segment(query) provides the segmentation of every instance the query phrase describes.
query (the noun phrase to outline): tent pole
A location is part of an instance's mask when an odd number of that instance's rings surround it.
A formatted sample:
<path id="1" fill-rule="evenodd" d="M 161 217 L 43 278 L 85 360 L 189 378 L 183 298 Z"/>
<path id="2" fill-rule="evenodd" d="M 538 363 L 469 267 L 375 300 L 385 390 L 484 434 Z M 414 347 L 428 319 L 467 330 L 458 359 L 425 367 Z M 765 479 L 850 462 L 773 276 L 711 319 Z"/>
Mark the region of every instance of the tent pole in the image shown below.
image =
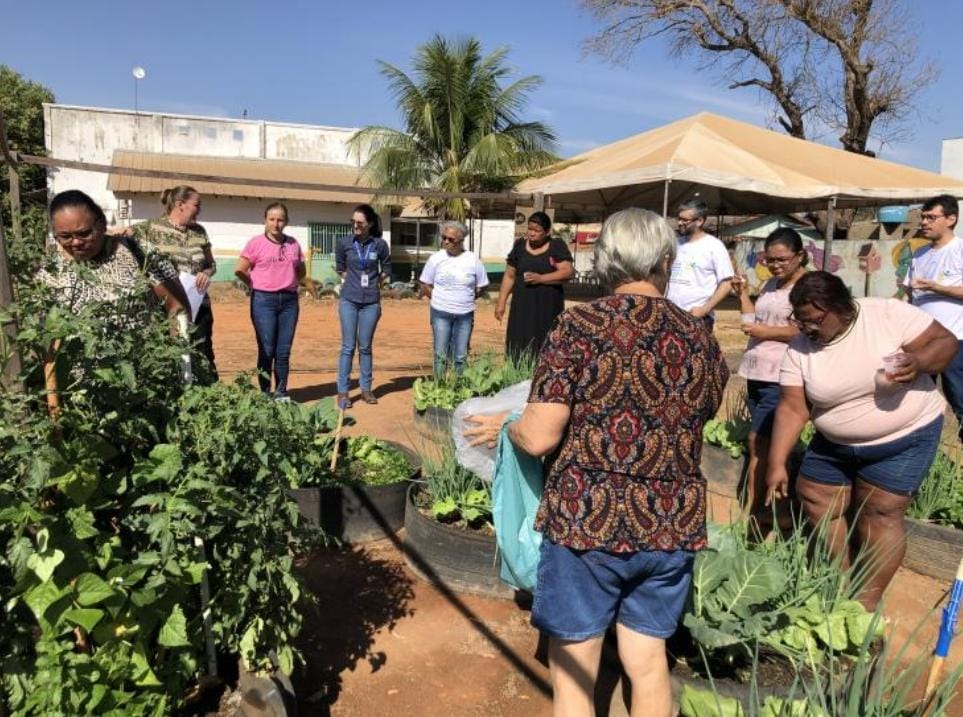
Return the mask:
<path id="1" fill-rule="evenodd" d="M 831 271 L 831 263 L 833 239 L 835 230 L 835 219 L 836 197 L 831 197 L 828 202 L 827 211 L 827 218 L 823 254 L 822 270 L 827 271 Z"/>
<path id="2" fill-rule="evenodd" d="M 668 214 L 669 188 L 671 181 L 670 179 L 666 179 L 664 183 L 663 211 L 663 218 L 667 218 Z"/>

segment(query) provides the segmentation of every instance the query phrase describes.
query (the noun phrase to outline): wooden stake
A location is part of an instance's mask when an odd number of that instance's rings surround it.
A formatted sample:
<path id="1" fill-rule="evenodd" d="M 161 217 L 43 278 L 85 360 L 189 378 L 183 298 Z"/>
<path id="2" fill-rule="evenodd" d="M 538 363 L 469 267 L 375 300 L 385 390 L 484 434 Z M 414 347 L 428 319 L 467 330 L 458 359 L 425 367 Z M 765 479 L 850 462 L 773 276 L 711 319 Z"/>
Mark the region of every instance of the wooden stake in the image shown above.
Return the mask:
<path id="1" fill-rule="evenodd" d="M 339 411 L 334 440 L 330 470 L 333 472 L 336 468 L 343 425 L 345 410 L 343 405 L 339 400 Z"/>

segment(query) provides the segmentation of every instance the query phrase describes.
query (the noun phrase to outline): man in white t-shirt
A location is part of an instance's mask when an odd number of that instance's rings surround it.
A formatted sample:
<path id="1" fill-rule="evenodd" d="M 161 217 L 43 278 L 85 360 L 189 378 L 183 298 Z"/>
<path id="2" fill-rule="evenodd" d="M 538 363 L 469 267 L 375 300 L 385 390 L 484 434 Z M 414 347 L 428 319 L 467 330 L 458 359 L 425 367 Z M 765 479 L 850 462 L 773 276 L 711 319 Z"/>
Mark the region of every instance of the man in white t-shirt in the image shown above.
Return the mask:
<path id="1" fill-rule="evenodd" d="M 434 358 L 434 372 L 436 376 L 443 374 L 449 362 L 453 363 L 456 374 L 461 374 L 465 367 L 473 325 L 475 302 L 478 296 L 489 283 L 483 263 L 472 253 L 464 249 L 464 240 L 468 233 L 467 227 L 459 221 L 446 221 L 440 227 L 442 248 L 431 255 L 425 265 L 419 278 L 423 293 L 430 298 L 430 313 L 433 336 Z"/>
<path id="2" fill-rule="evenodd" d="M 931 243 L 914 253 L 911 266 L 904 282 L 911 302 L 926 312 L 956 336 L 963 349 L 963 240 L 953 234 L 959 217 L 958 200 L 950 195 L 941 195 L 924 202 L 921 213 L 921 232 Z M 963 351 L 958 351 L 956 357 L 939 376 L 944 395 L 961 424 L 960 436 L 963 440 Z"/>
<path id="3" fill-rule="evenodd" d="M 731 260 L 725 247 L 719 239 L 703 230 L 708 210 L 707 204 L 699 200 L 691 200 L 681 204 L 677 212 L 677 224 L 680 235 L 676 257 L 671 269 L 666 297 L 681 308 L 690 312 L 693 316 L 704 319 L 711 330 L 714 323 L 713 310 L 729 293 L 733 270 Z"/>

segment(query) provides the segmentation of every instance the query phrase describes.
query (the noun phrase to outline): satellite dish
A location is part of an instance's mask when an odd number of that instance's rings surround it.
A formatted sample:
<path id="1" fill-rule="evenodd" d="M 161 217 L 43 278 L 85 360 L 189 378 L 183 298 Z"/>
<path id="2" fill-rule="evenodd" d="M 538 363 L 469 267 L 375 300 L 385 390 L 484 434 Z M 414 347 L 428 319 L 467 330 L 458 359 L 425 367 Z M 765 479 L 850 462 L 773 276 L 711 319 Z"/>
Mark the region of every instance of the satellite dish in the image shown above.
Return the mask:
<path id="1" fill-rule="evenodd" d="M 132 70 L 132 74 L 135 79 L 140 80 L 146 78 L 146 73 L 145 69 L 139 66 L 135 66 Z"/>

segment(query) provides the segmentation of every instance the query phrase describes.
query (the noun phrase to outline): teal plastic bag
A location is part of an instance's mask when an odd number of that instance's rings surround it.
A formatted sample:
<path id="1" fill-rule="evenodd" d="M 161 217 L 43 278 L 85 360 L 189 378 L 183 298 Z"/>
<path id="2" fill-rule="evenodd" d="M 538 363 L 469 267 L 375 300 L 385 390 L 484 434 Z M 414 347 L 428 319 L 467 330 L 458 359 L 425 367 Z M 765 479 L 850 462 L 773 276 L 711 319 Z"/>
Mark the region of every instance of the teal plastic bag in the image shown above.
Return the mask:
<path id="1" fill-rule="evenodd" d="M 501 559 L 500 579 L 517 589 L 531 591 L 535 588 L 539 553 L 542 537 L 533 527 L 543 487 L 543 472 L 542 461 L 527 454 L 514 446 L 507 434 L 509 424 L 518 418 L 516 413 L 503 425 L 497 445 L 492 491 L 494 528 Z"/>

